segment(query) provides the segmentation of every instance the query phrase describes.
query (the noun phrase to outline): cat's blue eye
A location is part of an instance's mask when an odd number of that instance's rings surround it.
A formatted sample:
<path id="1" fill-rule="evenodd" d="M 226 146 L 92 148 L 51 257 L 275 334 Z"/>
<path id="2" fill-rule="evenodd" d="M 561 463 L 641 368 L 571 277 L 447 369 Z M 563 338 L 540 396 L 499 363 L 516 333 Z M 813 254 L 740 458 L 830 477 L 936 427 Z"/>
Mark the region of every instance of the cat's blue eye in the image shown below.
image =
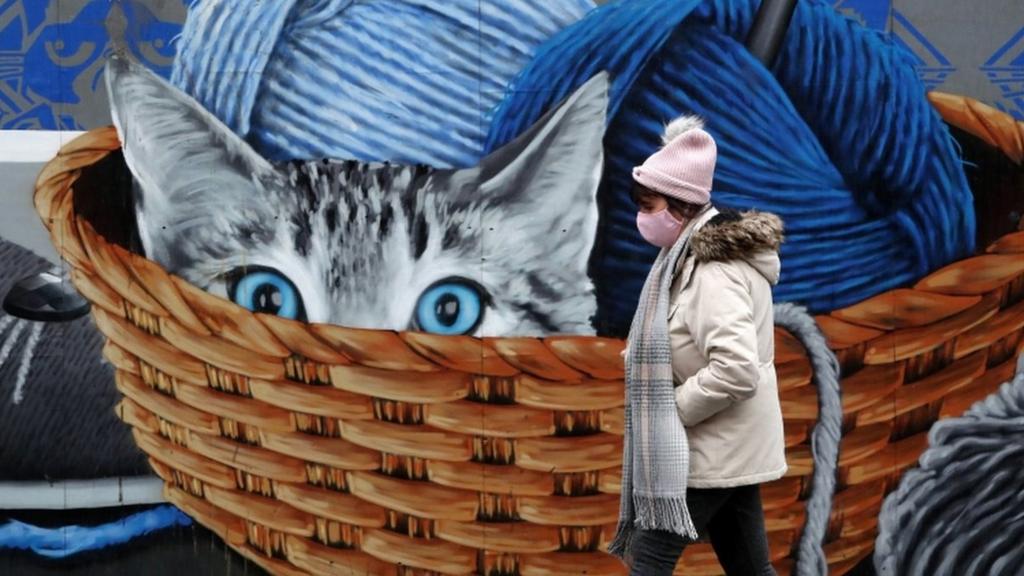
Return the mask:
<path id="1" fill-rule="evenodd" d="M 304 311 L 300 295 L 294 284 L 279 272 L 269 269 L 248 269 L 240 272 L 233 283 L 231 298 L 235 303 L 252 311 L 275 315 L 290 319 L 304 319 Z"/>
<path id="2" fill-rule="evenodd" d="M 415 323 L 418 329 L 427 332 L 446 335 L 466 334 L 472 332 L 480 323 L 484 309 L 484 299 L 481 290 L 472 282 L 459 279 L 451 279 L 434 284 L 421 295 L 417 304 L 415 314 Z"/>

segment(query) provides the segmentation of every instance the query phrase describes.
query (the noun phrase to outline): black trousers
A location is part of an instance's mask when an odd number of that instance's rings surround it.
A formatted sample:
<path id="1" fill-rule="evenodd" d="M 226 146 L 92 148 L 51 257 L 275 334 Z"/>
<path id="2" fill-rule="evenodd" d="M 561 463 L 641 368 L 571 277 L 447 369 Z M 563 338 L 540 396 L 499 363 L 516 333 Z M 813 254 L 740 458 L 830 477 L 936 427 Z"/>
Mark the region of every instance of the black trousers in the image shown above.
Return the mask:
<path id="1" fill-rule="evenodd" d="M 776 572 L 771 565 L 759 484 L 726 488 L 687 488 L 687 504 L 699 536 L 708 536 L 719 560 L 727 576 L 775 576 Z M 672 533 L 658 530 L 641 530 L 636 536 L 633 547 L 633 559 L 630 576 L 670 576 L 690 539 Z"/>

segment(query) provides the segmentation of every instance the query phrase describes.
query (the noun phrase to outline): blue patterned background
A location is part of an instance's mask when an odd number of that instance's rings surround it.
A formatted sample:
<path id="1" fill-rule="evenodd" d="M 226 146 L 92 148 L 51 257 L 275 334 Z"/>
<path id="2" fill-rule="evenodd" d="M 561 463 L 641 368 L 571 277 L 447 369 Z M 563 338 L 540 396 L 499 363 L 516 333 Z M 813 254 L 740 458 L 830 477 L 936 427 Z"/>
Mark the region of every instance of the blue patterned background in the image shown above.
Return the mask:
<path id="1" fill-rule="evenodd" d="M 1002 110 L 1012 114 L 1019 119 L 1024 119 L 1024 28 L 1021 28 L 1017 33 L 994 53 L 981 68 L 991 82 L 999 88 L 1002 98 L 995 104 Z"/>
<path id="2" fill-rule="evenodd" d="M 175 50 L 173 40 L 180 31 L 189 0 L 0 0 L 0 129 L 85 129 L 107 123 L 106 101 L 101 79 L 103 61 L 116 44 L 122 44 L 143 62 L 167 76 Z M 989 98 L 949 83 L 950 76 L 965 65 L 957 63 L 956 54 L 944 54 L 934 36 L 922 31 L 930 21 L 919 17 L 916 23 L 900 8 L 907 3 L 888 0 L 836 0 L 835 5 L 840 12 L 886 34 L 909 49 L 917 57 L 919 73 L 928 88 L 958 92 L 983 99 L 1024 121 L 1024 24 L 991 54 L 972 66 L 991 82 Z M 1024 13 L 1016 16 L 1024 21 Z"/>
<path id="3" fill-rule="evenodd" d="M 174 52 L 172 40 L 180 31 L 187 0 L 177 0 L 157 2 L 96 0 L 70 2 L 63 0 L 0 0 L 0 129 L 84 129 L 105 121 L 105 98 L 101 93 L 102 65 L 115 44 L 111 39 L 116 38 L 137 58 L 164 75 L 169 74 Z M 178 17 L 172 20 L 161 19 L 160 14 L 170 12 Z M 159 12 L 149 6 L 159 6 Z"/>

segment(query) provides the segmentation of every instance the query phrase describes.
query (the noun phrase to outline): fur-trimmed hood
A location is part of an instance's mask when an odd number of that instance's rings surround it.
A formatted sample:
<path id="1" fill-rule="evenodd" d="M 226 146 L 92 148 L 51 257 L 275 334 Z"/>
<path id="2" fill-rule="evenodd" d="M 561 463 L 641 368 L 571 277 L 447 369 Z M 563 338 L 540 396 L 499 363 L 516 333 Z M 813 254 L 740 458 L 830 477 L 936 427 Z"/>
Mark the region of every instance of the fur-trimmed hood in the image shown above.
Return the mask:
<path id="1" fill-rule="evenodd" d="M 693 234 L 690 247 L 697 262 L 722 261 L 742 259 L 749 263 L 768 279 L 771 284 L 777 284 L 780 271 L 779 248 L 783 240 L 783 221 L 773 213 L 753 211 L 741 212 L 722 210 Z"/>

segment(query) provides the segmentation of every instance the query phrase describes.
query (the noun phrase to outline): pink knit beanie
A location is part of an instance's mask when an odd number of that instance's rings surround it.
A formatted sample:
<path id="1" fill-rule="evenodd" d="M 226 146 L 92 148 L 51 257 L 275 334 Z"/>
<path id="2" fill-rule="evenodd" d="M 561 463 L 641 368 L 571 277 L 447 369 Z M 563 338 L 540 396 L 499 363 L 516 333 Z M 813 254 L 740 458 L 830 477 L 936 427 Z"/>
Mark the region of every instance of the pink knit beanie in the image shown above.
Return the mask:
<path id="1" fill-rule="evenodd" d="M 633 168 L 633 177 L 635 181 L 651 190 L 692 204 L 703 205 L 709 203 L 717 152 L 717 147 L 712 137 L 703 128 L 703 120 L 696 116 L 683 116 L 670 123 L 666 128 L 663 138 L 664 146 L 652 155 L 641 165 Z"/>

